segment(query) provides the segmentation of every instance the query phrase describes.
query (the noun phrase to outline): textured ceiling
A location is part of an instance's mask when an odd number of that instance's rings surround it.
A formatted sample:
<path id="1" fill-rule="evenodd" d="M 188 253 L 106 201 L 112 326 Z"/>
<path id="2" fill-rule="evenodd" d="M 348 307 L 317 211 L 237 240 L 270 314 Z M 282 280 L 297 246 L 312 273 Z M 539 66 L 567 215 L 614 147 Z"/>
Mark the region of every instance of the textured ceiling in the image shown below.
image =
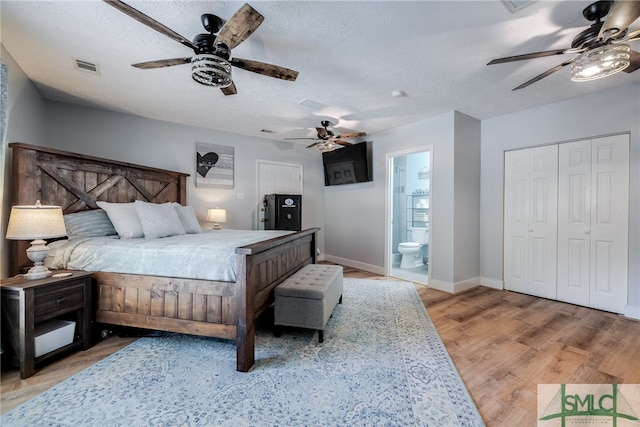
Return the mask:
<path id="1" fill-rule="evenodd" d="M 76 103 L 167 121 L 280 140 L 289 137 L 313 137 L 321 119 L 332 120 L 336 132 L 365 131 L 374 139 L 377 133 L 455 109 L 480 120 L 639 81 L 640 72 L 619 74 L 589 83 L 571 83 L 567 67 L 527 88 L 515 92 L 511 89 L 571 57 L 567 55 L 488 66 L 490 59 L 545 50 L 569 47 L 573 37 L 589 25 L 581 11 L 590 1 L 538 1 L 513 13 L 500 1 L 330 1 L 253 1 L 249 3 L 266 18 L 256 32 L 232 51 L 232 56 L 284 66 L 300 72 L 297 82 L 282 81 L 233 68 L 233 78 L 239 94 L 225 97 L 220 90 L 199 85 L 191 79 L 189 64 L 147 71 L 131 67 L 132 63 L 191 55 L 193 51 L 132 19 L 102 1 L 1 1 L 1 43 L 47 99 Z M 129 4 L 189 39 L 203 31 L 199 15 L 210 12 L 228 20 L 243 2 L 221 1 L 133 1 Z M 98 64 L 99 75 L 76 69 L 74 59 Z M 407 95 L 393 98 L 393 90 L 401 90 Z M 639 40 L 631 48 L 640 51 Z"/>

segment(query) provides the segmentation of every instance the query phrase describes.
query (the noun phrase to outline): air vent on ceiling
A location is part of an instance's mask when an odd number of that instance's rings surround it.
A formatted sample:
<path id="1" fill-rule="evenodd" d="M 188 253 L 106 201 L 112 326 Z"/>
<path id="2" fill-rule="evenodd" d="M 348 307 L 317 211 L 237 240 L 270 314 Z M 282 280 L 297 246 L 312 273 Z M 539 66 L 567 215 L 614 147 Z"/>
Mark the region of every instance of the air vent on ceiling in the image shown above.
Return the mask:
<path id="1" fill-rule="evenodd" d="M 506 7 L 512 14 L 517 12 L 536 2 L 538 0 L 502 0 L 503 3 Z"/>
<path id="2" fill-rule="evenodd" d="M 81 71 L 97 74 L 100 74 L 98 65 L 85 61 L 77 59 L 74 59 L 75 68 Z"/>
<path id="3" fill-rule="evenodd" d="M 327 107 L 327 105 L 309 99 L 305 99 L 301 101 L 300 100 L 299 105 L 314 109 L 319 110 L 323 109 Z"/>

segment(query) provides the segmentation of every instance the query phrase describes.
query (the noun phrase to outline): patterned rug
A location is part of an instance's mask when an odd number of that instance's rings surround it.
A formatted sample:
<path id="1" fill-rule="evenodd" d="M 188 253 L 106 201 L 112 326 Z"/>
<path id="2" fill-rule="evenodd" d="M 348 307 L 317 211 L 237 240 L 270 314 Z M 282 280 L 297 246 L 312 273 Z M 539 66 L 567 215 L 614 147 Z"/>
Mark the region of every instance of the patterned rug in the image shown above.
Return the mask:
<path id="1" fill-rule="evenodd" d="M 324 344 L 317 343 L 317 332 L 284 327 L 281 337 L 275 338 L 266 326 L 259 327 L 256 338 L 256 363 L 249 373 L 235 372 L 235 344 L 230 341 L 173 334 L 142 338 L 4 415 L 0 420 L 2 426 L 98 426 L 469 426 L 485 426 L 440 339 L 413 285 L 407 282 L 354 279 L 345 279 L 343 304 L 337 306 L 326 328 Z"/>

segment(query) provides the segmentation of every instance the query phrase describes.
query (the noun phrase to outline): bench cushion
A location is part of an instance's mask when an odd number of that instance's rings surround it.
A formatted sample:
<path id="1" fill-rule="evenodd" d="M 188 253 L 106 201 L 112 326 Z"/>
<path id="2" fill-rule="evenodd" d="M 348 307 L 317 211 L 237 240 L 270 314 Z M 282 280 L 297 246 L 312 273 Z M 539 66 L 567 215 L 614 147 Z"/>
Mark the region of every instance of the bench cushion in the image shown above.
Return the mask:
<path id="1" fill-rule="evenodd" d="M 316 299 L 324 299 L 338 276 L 342 279 L 342 266 L 309 264 L 297 272 L 275 288 L 274 294 L 277 296 L 283 296 L 299 298 Z M 340 286 L 340 292 L 343 287 Z"/>

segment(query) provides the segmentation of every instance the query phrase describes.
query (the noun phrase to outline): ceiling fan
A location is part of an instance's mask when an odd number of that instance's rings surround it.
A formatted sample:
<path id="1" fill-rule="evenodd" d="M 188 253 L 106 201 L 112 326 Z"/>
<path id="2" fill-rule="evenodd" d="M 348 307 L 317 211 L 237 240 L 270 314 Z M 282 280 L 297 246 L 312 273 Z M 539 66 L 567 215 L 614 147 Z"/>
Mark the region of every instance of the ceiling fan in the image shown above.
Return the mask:
<path id="1" fill-rule="evenodd" d="M 331 130 L 327 129 L 331 124 L 327 119 L 320 122 L 322 127 L 316 127 L 317 134 L 316 138 L 284 138 L 287 140 L 303 140 L 308 139 L 317 141 L 307 146 L 306 148 L 310 148 L 315 146 L 321 151 L 331 151 L 336 148 L 336 145 L 347 146 L 354 145 L 351 143 L 342 139 L 349 139 L 363 137 L 367 135 L 366 132 L 357 132 L 335 135 Z"/>
<path id="2" fill-rule="evenodd" d="M 103 0 L 122 12 L 164 35 L 192 49 L 196 55 L 188 57 L 157 60 L 133 64 L 132 66 L 142 69 L 151 69 L 192 63 L 192 78 L 197 82 L 207 86 L 219 87 L 225 95 L 237 94 L 237 90 L 231 76 L 231 65 L 236 67 L 259 74 L 288 81 L 295 81 L 299 72 L 283 67 L 247 59 L 231 58 L 231 50 L 248 38 L 261 24 L 264 20 L 263 16 L 249 5 L 245 4 L 226 22 L 217 16 L 210 14 L 201 15 L 201 21 L 207 33 L 199 34 L 191 41 L 129 5 L 119 0 Z"/>
<path id="3" fill-rule="evenodd" d="M 558 71 L 567 65 L 571 65 L 572 81 L 583 81 L 592 80 L 610 75 L 622 71 L 630 73 L 640 68 L 640 53 L 630 49 L 628 42 L 640 40 L 640 30 L 629 32 L 629 26 L 640 17 L 640 1 L 635 0 L 631 1 L 598 1 L 586 7 L 583 11 L 583 16 L 590 21 L 594 21 L 591 26 L 574 37 L 570 48 L 545 51 L 507 57 L 492 60 L 487 65 L 497 64 L 563 54 L 580 53 L 579 56 L 569 59 L 522 84 L 512 90 L 522 89 Z M 606 21 L 602 20 L 606 15 Z"/>

